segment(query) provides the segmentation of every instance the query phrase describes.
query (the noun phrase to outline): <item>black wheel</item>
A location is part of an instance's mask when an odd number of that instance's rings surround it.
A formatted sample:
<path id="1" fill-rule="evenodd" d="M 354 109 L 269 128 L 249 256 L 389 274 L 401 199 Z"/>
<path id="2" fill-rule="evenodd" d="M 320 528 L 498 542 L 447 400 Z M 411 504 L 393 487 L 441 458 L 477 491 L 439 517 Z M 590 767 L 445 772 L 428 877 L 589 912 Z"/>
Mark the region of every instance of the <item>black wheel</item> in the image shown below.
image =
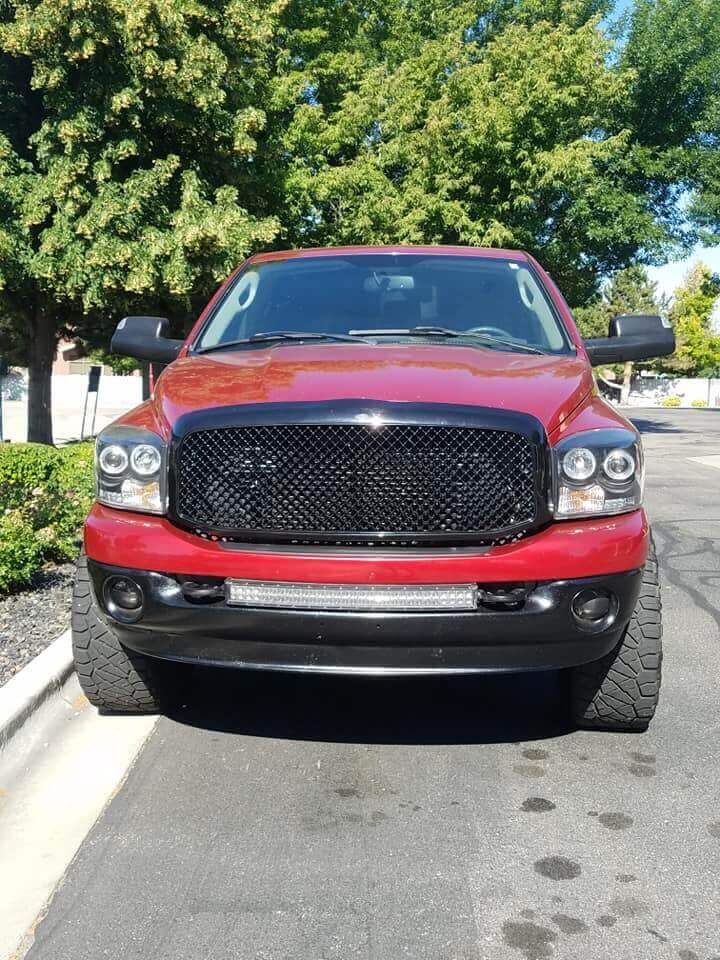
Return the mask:
<path id="1" fill-rule="evenodd" d="M 641 731 L 646 729 L 657 707 L 661 682 L 662 650 L 661 601 L 657 560 L 653 542 L 643 571 L 640 593 L 631 619 L 617 648 L 600 660 L 574 668 L 572 672 L 572 709 L 574 722 L 580 727 L 627 731 Z"/>
<path id="2" fill-rule="evenodd" d="M 103 711 L 127 713 L 156 713 L 160 707 L 156 686 L 156 665 L 149 659 L 128 651 L 120 644 L 111 627 L 103 618 L 94 597 L 84 553 L 78 559 L 72 606 L 72 644 L 76 670 L 81 687 L 90 702 Z"/>

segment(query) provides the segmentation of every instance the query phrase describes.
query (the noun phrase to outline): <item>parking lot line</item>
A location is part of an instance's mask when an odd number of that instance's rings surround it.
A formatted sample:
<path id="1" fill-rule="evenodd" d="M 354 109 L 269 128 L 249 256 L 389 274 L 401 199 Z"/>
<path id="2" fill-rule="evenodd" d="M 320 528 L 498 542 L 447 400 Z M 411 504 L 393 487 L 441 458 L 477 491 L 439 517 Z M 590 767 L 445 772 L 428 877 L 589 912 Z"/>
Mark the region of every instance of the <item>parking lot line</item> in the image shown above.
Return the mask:
<path id="1" fill-rule="evenodd" d="M 720 469 L 720 455 L 713 455 L 715 456 L 696 457 L 688 458 L 693 462 L 700 463 L 700 464 Z"/>

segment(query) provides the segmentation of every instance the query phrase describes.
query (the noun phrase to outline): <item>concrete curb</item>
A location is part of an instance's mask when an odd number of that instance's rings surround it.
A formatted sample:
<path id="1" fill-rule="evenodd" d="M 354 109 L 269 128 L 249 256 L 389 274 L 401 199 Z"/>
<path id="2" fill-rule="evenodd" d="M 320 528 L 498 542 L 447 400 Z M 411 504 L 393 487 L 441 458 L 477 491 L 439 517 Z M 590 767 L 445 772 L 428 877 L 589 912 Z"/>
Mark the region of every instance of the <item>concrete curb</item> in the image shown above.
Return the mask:
<path id="1" fill-rule="evenodd" d="M 71 631 L 67 630 L 0 688 L 0 752 L 4 749 L 13 736 L 17 733 L 35 711 L 49 698 L 60 691 L 73 669 L 71 641 Z"/>

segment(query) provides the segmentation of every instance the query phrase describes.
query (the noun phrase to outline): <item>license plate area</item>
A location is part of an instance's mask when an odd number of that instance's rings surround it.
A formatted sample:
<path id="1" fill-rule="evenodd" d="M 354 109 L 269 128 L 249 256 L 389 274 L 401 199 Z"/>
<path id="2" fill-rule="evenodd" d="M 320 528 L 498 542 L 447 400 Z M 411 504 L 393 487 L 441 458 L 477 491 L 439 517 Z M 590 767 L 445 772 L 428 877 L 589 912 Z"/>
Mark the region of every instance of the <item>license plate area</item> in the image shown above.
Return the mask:
<path id="1" fill-rule="evenodd" d="M 385 585 L 329 584 L 228 579 L 224 585 L 227 605 L 281 609 L 324 610 L 338 610 L 352 612 L 468 611 L 477 609 L 478 584 Z"/>

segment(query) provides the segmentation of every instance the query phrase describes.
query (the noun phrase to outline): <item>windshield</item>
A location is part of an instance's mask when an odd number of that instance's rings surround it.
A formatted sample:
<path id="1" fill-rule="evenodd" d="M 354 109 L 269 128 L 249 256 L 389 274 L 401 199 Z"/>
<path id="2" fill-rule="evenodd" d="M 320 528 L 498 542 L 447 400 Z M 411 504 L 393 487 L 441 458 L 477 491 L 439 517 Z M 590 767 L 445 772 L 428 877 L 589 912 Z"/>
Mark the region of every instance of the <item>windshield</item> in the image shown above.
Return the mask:
<path id="1" fill-rule="evenodd" d="M 524 261 L 463 256 L 399 254 L 381 254 L 324 256 L 273 261 L 250 265 L 237 276 L 194 344 L 195 349 L 205 350 L 233 344 L 279 331 L 302 333 L 311 337 L 355 333 L 365 339 L 426 335 L 418 327 L 444 328 L 450 335 L 455 332 L 478 335 L 477 344 L 511 351 L 513 344 L 552 353 L 568 352 L 570 342 L 538 279 Z"/>

